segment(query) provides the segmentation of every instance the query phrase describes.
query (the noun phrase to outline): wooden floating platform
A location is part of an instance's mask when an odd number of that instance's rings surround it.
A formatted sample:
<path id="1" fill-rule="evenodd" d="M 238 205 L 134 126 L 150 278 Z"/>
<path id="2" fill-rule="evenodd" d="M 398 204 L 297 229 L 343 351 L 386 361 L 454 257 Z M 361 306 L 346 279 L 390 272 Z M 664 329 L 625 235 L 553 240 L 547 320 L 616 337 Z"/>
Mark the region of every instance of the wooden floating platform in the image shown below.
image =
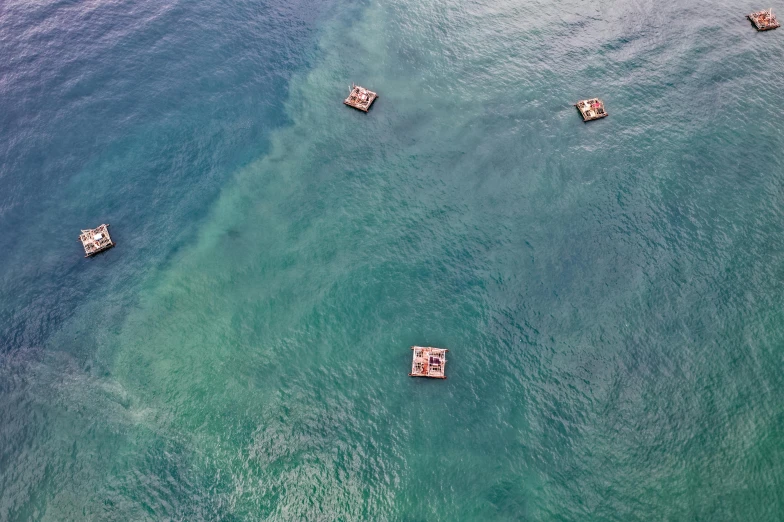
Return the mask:
<path id="1" fill-rule="evenodd" d="M 417 377 L 424 377 L 446 379 L 445 373 L 446 355 L 447 349 L 414 346 L 410 348 L 413 350 L 412 369 L 408 376 Z"/>
<path id="2" fill-rule="evenodd" d="M 79 239 L 82 243 L 85 251 L 85 257 L 90 257 L 115 246 L 115 244 L 111 239 L 108 230 L 108 224 L 103 224 L 94 229 L 82 230 Z"/>
<path id="3" fill-rule="evenodd" d="M 606 117 L 608 114 L 604 108 L 604 104 L 599 98 L 594 98 L 592 99 L 582 100 L 575 104 L 582 116 L 584 121 L 585 122 Z"/>
<path id="4" fill-rule="evenodd" d="M 780 25 L 776 17 L 773 13 L 771 9 L 755 12 L 746 16 L 752 23 L 758 31 L 764 31 L 778 28 Z"/>
<path id="5" fill-rule="evenodd" d="M 370 107 L 378 96 L 377 93 L 368 90 L 360 86 L 354 85 L 352 83 L 351 91 L 348 97 L 344 100 L 344 104 L 367 113 Z"/>

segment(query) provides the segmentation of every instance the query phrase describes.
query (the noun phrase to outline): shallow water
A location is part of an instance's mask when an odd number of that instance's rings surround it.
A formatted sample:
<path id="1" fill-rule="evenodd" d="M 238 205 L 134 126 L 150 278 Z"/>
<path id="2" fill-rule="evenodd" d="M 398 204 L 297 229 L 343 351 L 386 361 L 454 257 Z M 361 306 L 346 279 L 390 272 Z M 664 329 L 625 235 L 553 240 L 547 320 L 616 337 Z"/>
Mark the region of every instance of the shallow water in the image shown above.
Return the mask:
<path id="1" fill-rule="evenodd" d="M 756 33 L 742 17 L 757 5 L 626 2 L 454 2 L 301 2 L 9 3 L 0 19 L 0 37 L 8 59 L 1 62 L 0 279 L 0 520 L 651 520 L 779 520 L 784 516 L 782 350 L 782 136 L 779 126 L 783 47 L 778 32 Z M 412 344 L 449 347 L 446 382 L 408 378 Z M 81 259 L 78 229 L 107 221 L 118 247 L 90 260 Z M 368 115 L 341 105 L 352 80 L 380 93 Z M 571 103 L 589 96 L 603 97 L 611 117 L 584 125 Z"/>

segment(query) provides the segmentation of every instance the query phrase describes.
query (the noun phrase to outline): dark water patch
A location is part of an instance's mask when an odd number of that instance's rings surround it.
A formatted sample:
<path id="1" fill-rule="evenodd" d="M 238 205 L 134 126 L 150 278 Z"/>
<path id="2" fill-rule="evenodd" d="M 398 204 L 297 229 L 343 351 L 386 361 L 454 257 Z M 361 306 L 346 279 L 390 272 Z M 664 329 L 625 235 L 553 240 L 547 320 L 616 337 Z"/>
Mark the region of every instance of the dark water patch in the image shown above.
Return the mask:
<path id="1" fill-rule="evenodd" d="M 40 345 L 81 303 L 110 294 L 132 296 L 126 291 L 154 267 L 167 262 L 192 236 L 218 192 L 237 166 L 265 151 L 267 133 L 287 122 L 282 107 L 287 95 L 287 81 L 293 71 L 307 63 L 320 12 L 303 4 L 279 6 L 250 2 L 227 8 L 221 4 L 186 6 L 177 3 L 146 5 L 119 2 L 88 7 L 67 3 L 33 6 L 9 4 L 0 29 L 14 59 L 3 66 L 4 143 L 0 173 L 4 232 L 0 241 L 5 277 L 4 294 L 17 296 L 4 302 L 2 314 L 4 349 Z M 80 261 L 79 246 L 75 239 L 80 229 L 103 222 L 110 222 L 117 249 L 91 261 Z"/>

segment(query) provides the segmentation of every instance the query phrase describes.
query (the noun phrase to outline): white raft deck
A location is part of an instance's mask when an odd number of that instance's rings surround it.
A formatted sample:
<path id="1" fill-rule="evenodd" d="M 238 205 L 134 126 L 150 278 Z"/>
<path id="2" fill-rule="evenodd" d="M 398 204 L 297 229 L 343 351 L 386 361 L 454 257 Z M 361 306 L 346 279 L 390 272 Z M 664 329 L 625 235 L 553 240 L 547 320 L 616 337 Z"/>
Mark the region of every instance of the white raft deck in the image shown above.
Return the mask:
<path id="1" fill-rule="evenodd" d="M 778 28 L 780 25 L 771 9 L 755 12 L 746 16 L 752 23 L 758 31 L 764 31 Z"/>
<path id="2" fill-rule="evenodd" d="M 98 253 L 113 247 L 115 244 L 111 239 L 108 230 L 108 224 L 103 224 L 94 229 L 82 230 L 79 239 L 82 243 L 85 251 L 85 257 L 90 257 Z"/>
<path id="3" fill-rule="evenodd" d="M 582 116 L 584 121 L 585 122 L 606 117 L 608 114 L 604 108 L 604 104 L 599 98 L 594 98 L 592 99 L 582 100 L 575 104 Z"/>
<path id="4" fill-rule="evenodd" d="M 378 94 L 372 91 L 370 91 L 360 86 L 352 85 L 351 91 L 348 97 L 344 100 L 344 104 L 367 113 L 370 107 L 378 96 Z"/>
<path id="5" fill-rule="evenodd" d="M 422 377 L 446 379 L 445 373 L 446 355 L 447 349 L 413 346 L 413 357 L 411 373 L 408 375 L 414 377 Z"/>

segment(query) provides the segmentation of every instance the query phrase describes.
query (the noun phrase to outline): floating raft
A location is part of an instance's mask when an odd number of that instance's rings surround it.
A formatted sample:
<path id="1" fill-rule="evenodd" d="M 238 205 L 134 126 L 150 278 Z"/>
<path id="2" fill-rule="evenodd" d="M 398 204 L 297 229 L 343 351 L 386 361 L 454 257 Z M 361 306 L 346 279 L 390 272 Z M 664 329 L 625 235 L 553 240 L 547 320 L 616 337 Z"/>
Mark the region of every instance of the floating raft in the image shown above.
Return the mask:
<path id="1" fill-rule="evenodd" d="M 344 104 L 352 107 L 367 113 L 372 104 L 378 96 L 377 93 L 368 90 L 360 86 L 352 85 L 351 91 L 348 97 L 344 100 Z"/>
<path id="2" fill-rule="evenodd" d="M 79 239 L 82 243 L 85 251 L 85 257 L 90 257 L 116 245 L 112 241 L 108 232 L 108 224 L 103 224 L 94 229 L 82 230 Z"/>
<path id="3" fill-rule="evenodd" d="M 412 347 L 413 353 L 412 369 L 408 376 L 417 377 L 424 377 L 446 379 L 445 373 L 446 355 L 447 349 L 414 346 Z"/>
<path id="4" fill-rule="evenodd" d="M 776 17 L 773 13 L 771 9 L 755 12 L 748 15 L 747 17 L 752 23 L 758 31 L 764 31 L 778 28 L 780 25 Z"/>
<path id="5" fill-rule="evenodd" d="M 585 122 L 602 118 L 608 116 L 603 103 L 599 98 L 595 98 L 593 99 L 581 100 L 575 105 L 580 112 Z"/>

